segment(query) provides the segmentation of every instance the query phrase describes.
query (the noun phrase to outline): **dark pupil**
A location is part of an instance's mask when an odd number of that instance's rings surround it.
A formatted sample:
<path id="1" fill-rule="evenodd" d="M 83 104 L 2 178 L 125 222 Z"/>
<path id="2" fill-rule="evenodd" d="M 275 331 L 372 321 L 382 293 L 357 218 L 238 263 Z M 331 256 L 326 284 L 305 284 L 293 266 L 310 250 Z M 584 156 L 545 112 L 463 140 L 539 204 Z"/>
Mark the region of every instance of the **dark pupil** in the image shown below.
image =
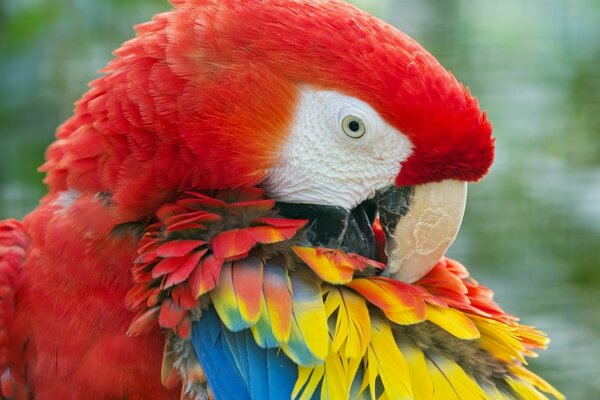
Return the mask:
<path id="1" fill-rule="evenodd" d="M 351 121 L 348 126 L 351 131 L 356 132 L 360 130 L 360 124 L 356 121 Z"/>

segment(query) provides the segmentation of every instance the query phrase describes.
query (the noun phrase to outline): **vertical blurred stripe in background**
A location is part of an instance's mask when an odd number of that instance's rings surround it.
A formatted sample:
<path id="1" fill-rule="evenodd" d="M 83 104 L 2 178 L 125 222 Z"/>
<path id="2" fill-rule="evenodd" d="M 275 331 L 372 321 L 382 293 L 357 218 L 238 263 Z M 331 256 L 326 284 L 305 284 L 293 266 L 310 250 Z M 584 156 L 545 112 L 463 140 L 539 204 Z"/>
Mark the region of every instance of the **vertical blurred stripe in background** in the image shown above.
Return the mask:
<path id="1" fill-rule="evenodd" d="M 532 362 L 533 366 L 572 399 L 596 399 L 600 390 L 600 207 L 600 0 L 508 0 L 498 1 L 446 0 L 353 0 L 356 5 L 369 10 L 414 37 L 471 88 L 493 121 L 497 138 L 497 159 L 490 175 L 480 184 L 471 186 L 467 214 L 458 240 L 450 254 L 465 263 L 481 281 L 495 289 L 498 300 L 507 310 L 523 317 L 524 321 L 548 331 L 554 341 L 540 362 Z M 110 59 L 112 50 L 132 36 L 131 26 L 169 8 L 166 0 L 1 0 L 0 11 L 0 218 L 21 217 L 33 208 L 44 191 L 41 175 L 35 172 L 58 124 L 70 115 L 73 102 L 84 92 L 86 83 L 97 76 L 96 72 Z"/>

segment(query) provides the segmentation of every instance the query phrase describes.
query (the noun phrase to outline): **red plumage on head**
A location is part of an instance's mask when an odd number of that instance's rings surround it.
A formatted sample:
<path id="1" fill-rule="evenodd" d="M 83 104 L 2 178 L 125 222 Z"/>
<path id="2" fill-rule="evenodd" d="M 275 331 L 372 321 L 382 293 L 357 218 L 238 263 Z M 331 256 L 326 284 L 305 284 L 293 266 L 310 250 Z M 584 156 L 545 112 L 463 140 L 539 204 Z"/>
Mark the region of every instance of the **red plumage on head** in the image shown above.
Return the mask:
<path id="1" fill-rule="evenodd" d="M 53 190 L 76 189 L 110 192 L 122 212 L 131 218 L 152 211 L 178 190 L 233 187 L 257 185 L 275 162 L 288 132 L 294 113 L 299 85 L 307 84 L 352 95 L 372 105 L 388 122 L 408 136 L 414 145 L 413 154 L 404 164 L 396 182 L 401 186 L 449 179 L 476 181 L 487 172 L 493 159 L 491 126 L 475 100 L 463 86 L 415 41 L 389 25 L 342 1 L 296 0 L 173 0 L 174 11 L 156 16 L 153 21 L 137 27 L 138 37 L 126 43 L 116 52 L 117 56 L 104 70 L 106 75 L 93 83 L 92 88 L 78 104 L 75 115 L 58 130 L 59 140 L 50 148 L 44 169 L 48 172 L 47 181 Z"/>
<path id="2" fill-rule="evenodd" d="M 271 70 L 296 82 L 308 83 L 352 95 L 370 104 L 390 123 L 409 137 L 414 145 L 414 153 L 404 164 L 397 181 L 400 186 L 451 179 L 471 181 L 478 180 L 486 174 L 493 160 L 494 150 L 491 125 L 479 107 L 477 100 L 430 54 L 411 38 L 380 20 L 342 1 L 307 1 L 287 0 L 261 1 L 222 1 L 223 12 L 235 14 L 235 18 L 223 18 L 218 39 L 220 49 L 227 49 L 229 60 L 252 60 L 266 69 Z"/>

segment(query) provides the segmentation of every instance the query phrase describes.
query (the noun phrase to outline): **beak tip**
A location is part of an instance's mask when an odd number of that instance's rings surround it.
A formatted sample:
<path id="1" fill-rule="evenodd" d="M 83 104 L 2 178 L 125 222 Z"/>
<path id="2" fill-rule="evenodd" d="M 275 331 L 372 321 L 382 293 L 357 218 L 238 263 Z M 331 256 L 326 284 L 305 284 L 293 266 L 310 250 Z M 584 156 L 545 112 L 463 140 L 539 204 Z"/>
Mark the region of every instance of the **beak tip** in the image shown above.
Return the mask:
<path id="1" fill-rule="evenodd" d="M 431 257 L 413 258 L 400 265 L 399 268 L 391 277 L 405 283 L 411 284 L 423 278 L 439 261 L 444 256 L 442 255 L 439 257 Z"/>

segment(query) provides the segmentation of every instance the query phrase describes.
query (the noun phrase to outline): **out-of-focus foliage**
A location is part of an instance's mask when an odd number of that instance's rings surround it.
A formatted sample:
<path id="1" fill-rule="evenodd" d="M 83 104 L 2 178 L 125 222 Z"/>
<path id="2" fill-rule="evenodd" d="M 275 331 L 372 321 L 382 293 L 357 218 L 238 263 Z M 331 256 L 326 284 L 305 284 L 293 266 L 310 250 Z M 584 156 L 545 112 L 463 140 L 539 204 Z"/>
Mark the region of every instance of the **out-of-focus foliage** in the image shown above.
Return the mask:
<path id="1" fill-rule="evenodd" d="M 475 92 L 494 123 L 497 140 L 497 160 L 489 176 L 480 185 L 472 185 L 469 204 L 460 237 L 450 253 L 466 264 L 482 282 L 496 289 L 498 302 L 527 322 L 549 331 L 553 339 L 551 347 L 533 366 L 573 399 L 593 399 L 600 393 L 600 265 L 597 254 L 600 249 L 600 3 L 596 0 L 508 0 L 498 1 L 446 0 L 354 0 L 355 4 L 368 9 L 418 40 Z M 131 26 L 169 8 L 165 0 L 1 0 L 0 11 L 0 217 L 22 217 L 45 191 L 36 169 L 57 125 L 70 115 L 73 102 L 84 92 L 86 83 L 97 76 L 94 72 L 108 61 L 111 51 L 132 35 Z"/>

